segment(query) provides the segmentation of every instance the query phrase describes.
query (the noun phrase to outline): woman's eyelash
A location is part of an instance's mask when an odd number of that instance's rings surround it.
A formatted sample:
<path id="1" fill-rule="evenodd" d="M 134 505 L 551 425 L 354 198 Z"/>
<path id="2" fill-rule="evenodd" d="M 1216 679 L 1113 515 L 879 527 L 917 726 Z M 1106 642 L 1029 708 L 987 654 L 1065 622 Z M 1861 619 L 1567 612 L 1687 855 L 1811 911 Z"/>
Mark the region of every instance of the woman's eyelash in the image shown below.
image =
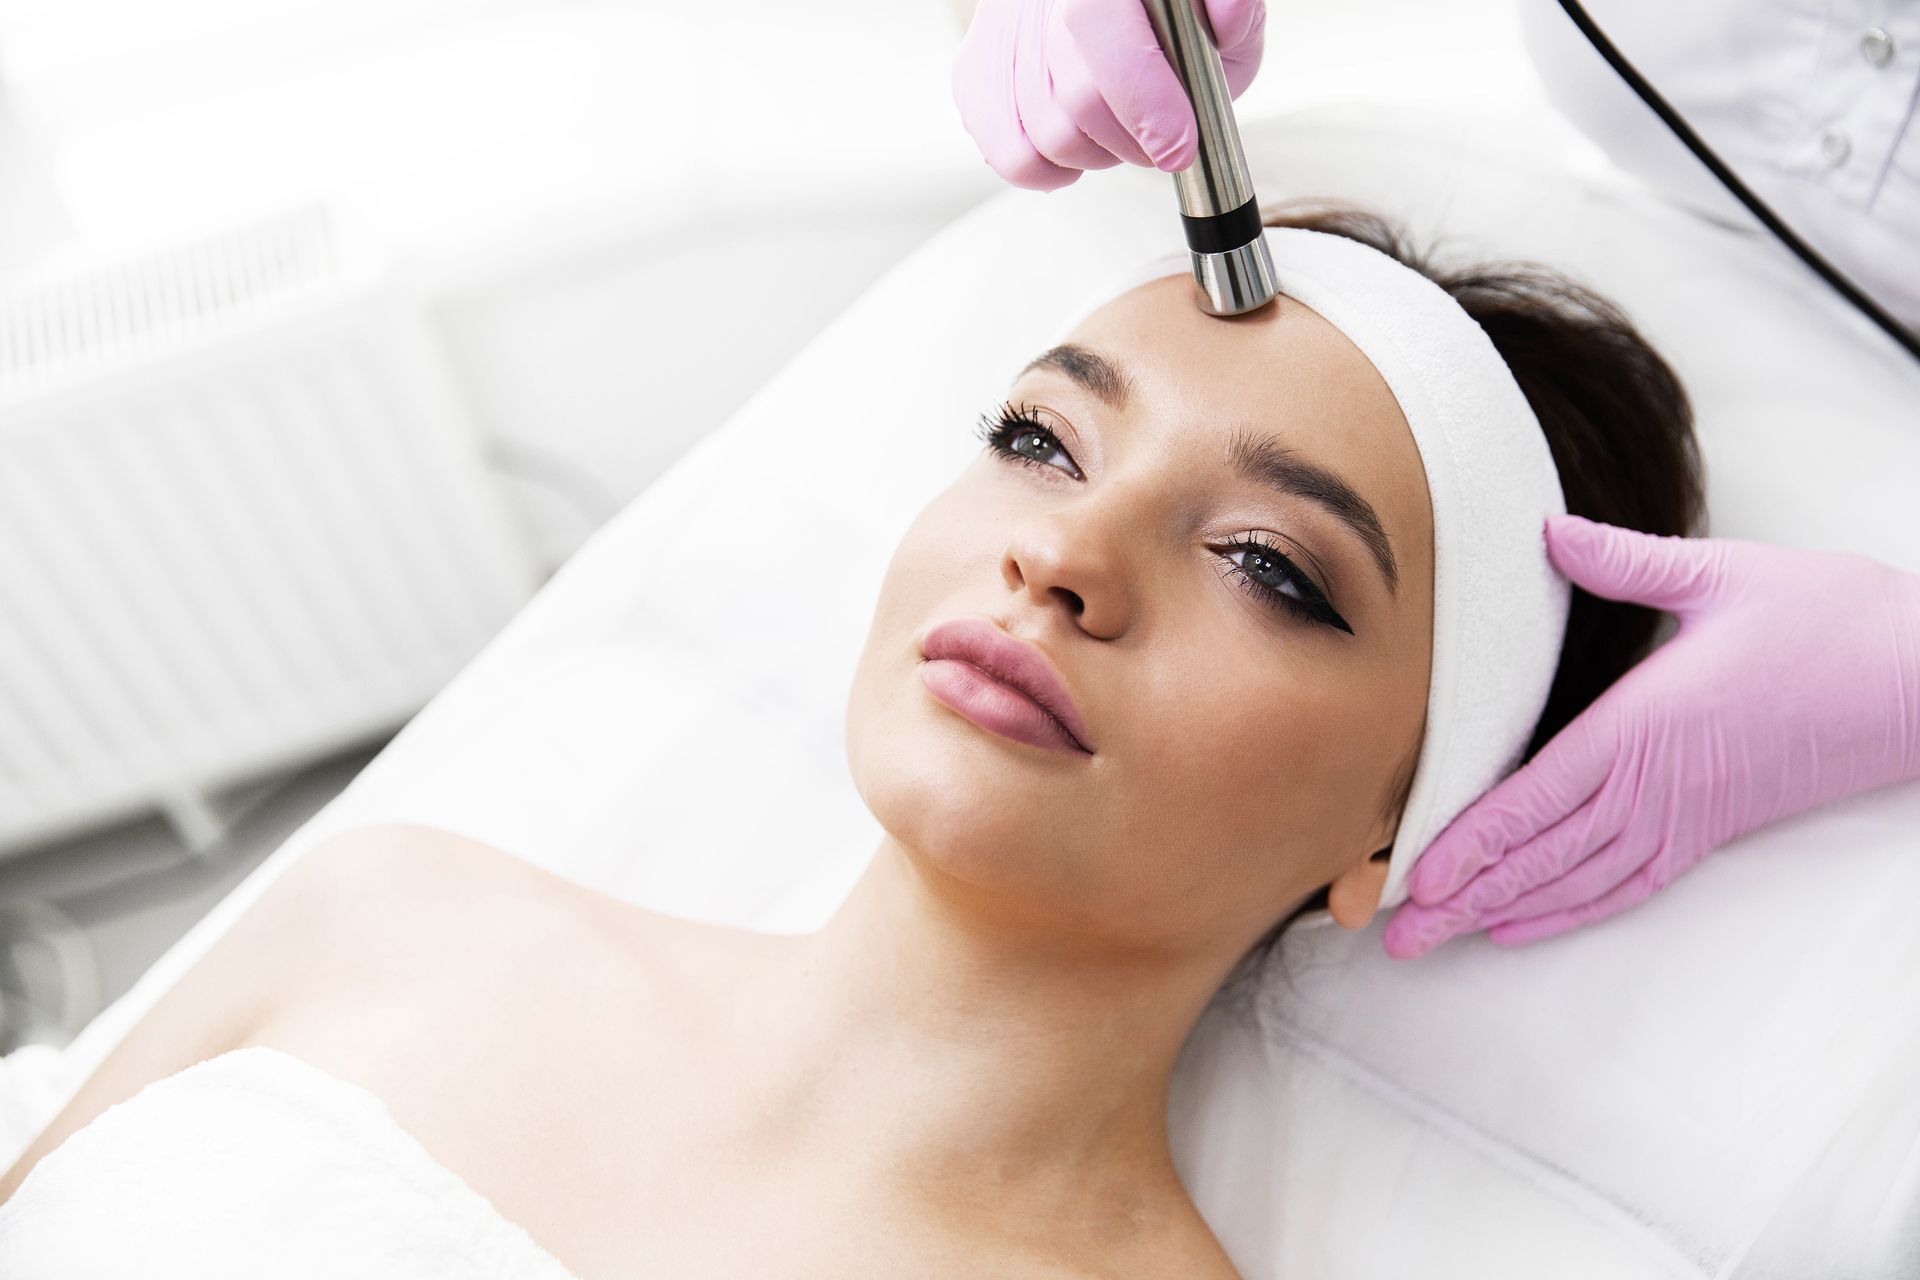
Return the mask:
<path id="1" fill-rule="evenodd" d="M 1249 532 L 1227 546 L 1226 550 L 1244 550 L 1250 558 L 1255 555 L 1269 562 L 1302 596 L 1289 595 L 1260 581 L 1241 565 L 1223 560 L 1227 571 L 1235 577 L 1236 583 L 1264 603 L 1275 604 L 1304 619 L 1321 623 L 1353 635 L 1351 626 L 1335 611 L 1317 586 L 1274 544 L 1262 541 L 1258 532 Z"/>
<path id="2" fill-rule="evenodd" d="M 991 413 L 981 415 L 975 433 L 998 455 L 1030 466 L 1058 470 L 1047 463 L 1012 448 L 1011 441 L 1028 431 L 1043 437 L 1064 452 L 1057 435 L 1037 420 L 1027 406 L 1009 402 L 1001 405 Z"/>
<path id="3" fill-rule="evenodd" d="M 1258 531 L 1250 531 L 1222 549 L 1247 552 L 1245 559 L 1259 558 L 1300 594 L 1291 595 L 1257 577 L 1245 567 L 1222 557 L 1223 570 L 1258 602 L 1304 620 L 1316 622 L 1353 634 L 1352 629 L 1334 609 L 1319 588 L 1276 544 L 1262 540 Z M 996 455 L 1041 469 L 1060 469 L 1013 447 L 1013 441 L 1024 434 L 1033 434 L 1064 454 L 1059 438 L 1024 406 L 1006 402 L 993 412 L 981 415 L 975 432 Z"/>

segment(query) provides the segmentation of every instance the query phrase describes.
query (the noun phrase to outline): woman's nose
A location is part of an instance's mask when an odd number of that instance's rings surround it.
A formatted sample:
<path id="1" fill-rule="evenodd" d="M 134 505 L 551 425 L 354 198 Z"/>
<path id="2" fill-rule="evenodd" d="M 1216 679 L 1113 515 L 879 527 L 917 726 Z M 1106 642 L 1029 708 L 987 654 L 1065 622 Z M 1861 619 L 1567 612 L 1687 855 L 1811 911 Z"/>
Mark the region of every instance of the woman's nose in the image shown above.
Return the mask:
<path id="1" fill-rule="evenodd" d="M 1003 577 L 1010 589 L 1024 593 L 1041 608 L 1063 604 L 1081 628 L 1104 637 L 1122 631 L 1130 607 L 1124 557 L 1117 533 L 1091 512 L 1055 512 L 1026 521 L 1010 536 L 1002 560 Z"/>

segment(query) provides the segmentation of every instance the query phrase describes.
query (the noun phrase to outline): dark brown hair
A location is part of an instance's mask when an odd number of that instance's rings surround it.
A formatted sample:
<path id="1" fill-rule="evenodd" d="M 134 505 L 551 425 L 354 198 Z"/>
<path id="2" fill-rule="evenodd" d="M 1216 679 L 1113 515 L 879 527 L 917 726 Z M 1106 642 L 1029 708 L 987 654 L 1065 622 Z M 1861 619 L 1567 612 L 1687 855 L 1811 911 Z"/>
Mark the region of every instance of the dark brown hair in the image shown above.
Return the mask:
<path id="1" fill-rule="evenodd" d="M 1704 483 L 1688 397 L 1676 374 L 1614 303 L 1559 271 L 1528 261 L 1483 261 L 1455 266 L 1440 266 L 1430 251 L 1416 250 L 1400 227 L 1367 209 L 1333 201 L 1295 201 L 1263 210 L 1263 225 L 1321 231 L 1359 241 L 1418 271 L 1447 291 L 1485 330 L 1526 396 L 1546 437 L 1571 514 L 1661 536 L 1700 533 L 1704 518 Z M 1661 618 L 1657 610 L 1602 599 L 1575 587 L 1555 679 L 1524 754 L 1526 760 L 1645 655 Z M 1262 959 L 1300 915 L 1327 907 L 1328 891 L 1324 886 L 1266 933 L 1249 955 Z M 1390 815 L 1405 808 L 1418 750 L 1402 764 L 1387 808 Z"/>

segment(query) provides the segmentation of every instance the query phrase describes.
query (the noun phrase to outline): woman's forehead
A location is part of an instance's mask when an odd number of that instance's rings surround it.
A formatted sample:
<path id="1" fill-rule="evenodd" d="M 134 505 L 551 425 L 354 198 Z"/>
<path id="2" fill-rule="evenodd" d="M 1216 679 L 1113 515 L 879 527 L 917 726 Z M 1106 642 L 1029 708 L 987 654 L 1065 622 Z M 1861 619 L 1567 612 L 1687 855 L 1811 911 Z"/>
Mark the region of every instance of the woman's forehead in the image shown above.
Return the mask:
<path id="1" fill-rule="evenodd" d="M 1225 412 L 1278 424 L 1303 415 L 1334 415 L 1371 435 L 1388 436 L 1384 428 L 1397 424 L 1411 449 L 1412 437 L 1388 386 L 1361 351 L 1341 331 L 1304 304 L 1286 295 L 1251 315 L 1224 319 L 1203 314 L 1193 303 L 1191 282 L 1184 277 L 1165 277 L 1127 292 L 1094 312 L 1075 328 L 1068 341 L 1099 350 L 1121 366 L 1140 393 L 1141 411 L 1204 410 L 1216 417 Z"/>

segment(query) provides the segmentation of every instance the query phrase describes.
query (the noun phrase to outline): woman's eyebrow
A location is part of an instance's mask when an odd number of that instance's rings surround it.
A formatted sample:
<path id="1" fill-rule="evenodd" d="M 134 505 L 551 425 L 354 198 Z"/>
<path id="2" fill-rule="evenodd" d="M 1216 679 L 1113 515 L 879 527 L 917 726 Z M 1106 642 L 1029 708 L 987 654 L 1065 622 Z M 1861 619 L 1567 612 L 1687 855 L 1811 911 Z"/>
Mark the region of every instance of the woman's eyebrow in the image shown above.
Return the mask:
<path id="1" fill-rule="evenodd" d="M 1257 437 L 1242 428 L 1234 430 L 1226 452 L 1231 469 L 1246 480 L 1281 493 L 1313 501 L 1343 523 L 1368 549 L 1391 595 L 1397 594 L 1397 566 L 1391 544 L 1372 506 L 1335 471 L 1294 455 L 1294 451 L 1272 438 Z"/>
<path id="2" fill-rule="evenodd" d="M 1347 526 L 1369 551 L 1391 595 L 1397 593 L 1397 565 L 1392 546 L 1377 515 L 1369 503 L 1335 471 L 1300 457 L 1275 439 L 1258 437 L 1243 429 L 1236 429 L 1228 442 L 1227 459 L 1232 470 L 1243 479 L 1275 491 L 1314 502 Z M 1125 408 L 1133 384 L 1119 364 L 1089 348 L 1072 343 L 1055 346 L 1028 363 L 1019 376 L 1039 368 L 1053 368 L 1115 409 Z"/>
<path id="3" fill-rule="evenodd" d="M 1055 346 L 1030 361 L 1016 378 L 1036 369 L 1049 368 L 1055 369 L 1115 409 L 1125 409 L 1132 386 L 1131 381 L 1117 364 L 1094 350 L 1077 344 L 1068 343 Z"/>

